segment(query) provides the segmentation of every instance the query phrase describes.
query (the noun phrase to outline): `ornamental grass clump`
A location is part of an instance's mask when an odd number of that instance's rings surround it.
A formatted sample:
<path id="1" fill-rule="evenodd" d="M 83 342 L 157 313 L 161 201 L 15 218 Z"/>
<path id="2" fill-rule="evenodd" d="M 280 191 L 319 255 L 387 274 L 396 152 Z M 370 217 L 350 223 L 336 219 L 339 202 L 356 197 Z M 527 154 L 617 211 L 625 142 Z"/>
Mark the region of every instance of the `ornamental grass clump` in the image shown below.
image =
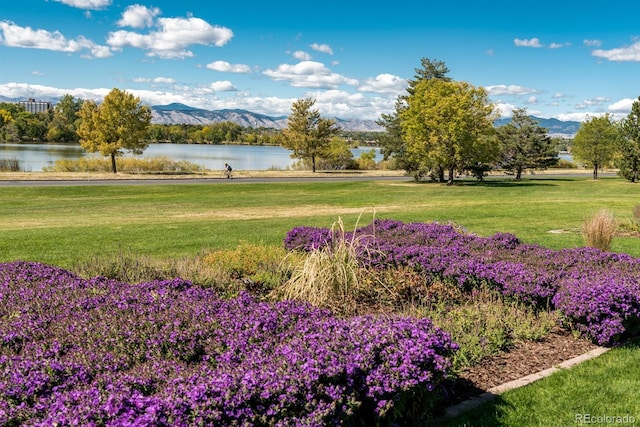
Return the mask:
<path id="1" fill-rule="evenodd" d="M 290 266 L 285 259 L 284 264 L 290 272 L 290 278 L 274 291 L 273 297 L 277 299 L 292 299 L 306 301 L 316 306 L 323 307 L 330 307 L 343 312 L 357 297 L 365 276 L 370 273 L 363 267 L 361 254 L 368 251 L 363 246 L 360 237 L 353 234 L 346 233 L 342 221 L 338 220 L 327 233 L 318 229 L 307 229 L 301 228 L 295 230 L 287 236 L 285 246 L 300 249 L 307 252 L 298 262 Z M 296 234 L 297 230 L 301 230 L 301 236 L 306 234 L 310 239 L 299 246 Z"/>
<path id="2" fill-rule="evenodd" d="M 602 209 L 589 218 L 585 219 L 582 229 L 582 233 L 586 246 L 596 248 L 606 252 L 610 250 L 613 238 L 617 229 L 617 225 L 613 215 L 608 209 Z"/>
<path id="3" fill-rule="evenodd" d="M 0 172 L 17 172 L 21 171 L 20 160 L 17 158 L 0 158 Z"/>
<path id="4" fill-rule="evenodd" d="M 372 224 L 354 231 L 354 235 L 360 235 L 370 254 L 360 259 L 368 268 L 387 269 L 408 268 L 421 273 L 428 284 L 437 281 L 459 287 L 466 292 L 485 287 L 499 291 L 505 298 L 512 298 L 530 305 L 538 310 L 558 310 L 567 322 L 601 345 L 613 344 L 638 332 L 640 320 L 640 260 L 624 254 L 616 254 L 593 248 L 578 248 L 559 250 L 550 250 L 537 245 L 523 244 L 513 235 L 500 233 L 489 237 L 481 237 L 466 233 L 452 225 L 416 223 L 405 224 L 394 220 L 375 220 Z M 298 228 L 295 233 L 298 244 L 304 246 L 304 229 Z M 313 235 L 322 234 L 314 228 Z"/>
<path id="5" fill-rule="evenodd" d="M 15 262 L 0 265 L 0 425 L 14 426 L 91 425 L 111 426 L 276 425 L 409 425 L 428 413 L 450 368 L 450 358 L 457 348 L 449 336 L 428 320 L 397 316 L 337 318 L 328 311 L 295 301 L 275 303 L 258 302 L 246 293 L 232 299 L 220 299 L 215 292 L 179 279 L 130 284 L 99 277 L 85 279 L 68 271 L 37 263 Z"/>

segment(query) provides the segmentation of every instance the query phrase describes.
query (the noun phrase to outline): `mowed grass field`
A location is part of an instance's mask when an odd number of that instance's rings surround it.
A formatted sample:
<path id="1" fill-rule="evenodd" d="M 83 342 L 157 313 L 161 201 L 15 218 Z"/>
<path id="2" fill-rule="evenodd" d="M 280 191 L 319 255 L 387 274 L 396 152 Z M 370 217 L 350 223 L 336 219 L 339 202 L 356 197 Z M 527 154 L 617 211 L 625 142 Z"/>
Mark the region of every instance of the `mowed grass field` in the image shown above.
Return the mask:
<path id="1" fill-rule="evenodd" d="M 341 218 L 347 228 L 364 225 L 374 218 L 390 218 L 405 221 L 452 222 L 478 235 L 490 235 L 499 232 L 513 233 L 523 241 L 557 249 L 585 245 L 580 231 L 584 220 L 603 208 L 611 211 L 620 225 L 633 222 L 633 208 L 640 204 L 640 186 L 618 178 L 605 178 L 595 181 L 585 177 L 558 178 L 541 176 L 517 182 L 510 179 L 490 179 L 485 182 L 461 181 L 452 186 L 433 183 L 416 183 L 410 178 L 399 181 L 384 181 L 373 178 L 369 181 L 249 183 L 200 183 L 158 184 L 146 179 L 138 185 L 49 186 L 29 185 L 0 187 L 0 261 L 25 260 L 43 262 L 67 268 L 88 257 L 110 256 L 125 251 L 161 259 L 192 257 L 206 250 L 235 247 L 240 241 L 279 246 L 288 230 L 299 225 L 328 227 Z M 636 237 L 617 236 L 611 250 L 640 256 L 640 240 Z"/>

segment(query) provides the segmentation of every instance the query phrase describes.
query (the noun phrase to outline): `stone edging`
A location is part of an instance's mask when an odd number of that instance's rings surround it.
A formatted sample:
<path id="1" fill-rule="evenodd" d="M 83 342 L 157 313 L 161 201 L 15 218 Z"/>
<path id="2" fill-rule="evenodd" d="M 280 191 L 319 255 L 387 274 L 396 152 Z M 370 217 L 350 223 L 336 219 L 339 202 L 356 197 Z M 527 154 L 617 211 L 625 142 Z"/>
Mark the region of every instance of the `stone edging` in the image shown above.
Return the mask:
<path id="1" fill-rule="evenodd" d="M 493 399 L 503 393 L 507 391 L 527 385 L 550 375 L 563 369 L 569 368 L 585 361 L 596 357 L 606 352 L 610 348 L 598 347 L 584 354 L 565 361 L 550 368 L 494 387 L 482 394 L 445 409 L 445 414 L 443 418 L 448 418 L 455 417 L 463 413 Z"/>

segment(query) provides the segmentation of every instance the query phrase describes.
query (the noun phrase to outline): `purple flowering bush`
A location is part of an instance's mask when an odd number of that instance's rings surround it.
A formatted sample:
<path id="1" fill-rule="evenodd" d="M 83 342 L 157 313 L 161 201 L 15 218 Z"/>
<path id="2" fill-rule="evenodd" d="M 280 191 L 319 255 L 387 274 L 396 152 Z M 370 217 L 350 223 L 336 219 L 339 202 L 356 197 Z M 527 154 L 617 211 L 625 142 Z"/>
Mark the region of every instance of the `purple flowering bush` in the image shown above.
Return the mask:
<path id="1" fill-rule="evenodd" d="M 404 223 L 394 220 L 375 220 L 370 225 L 353 230 L 362 246 L 360 253 L 362 263 L 372 268 L 386 269 L 401 267 L 409 267 L 423 274 L 426 280 L 440 279 L 469 290 L 485 284 L 507 295 L 542 308 L 557 309 L 582 332 L 600 345 L 613 344 L 624 336 L 637 333 L 640 320 L 640 260 L 624 254 L 605 252 L 591 248 L 552 250 L 535 245 L 522 243 L 512 234 L 500 233 L 487 237 L 481 237 L 463 232 L 453 225 L 434 223 Z M 307 250 L 318 247 L 321 241 L 317 236 L 329 236 L 326 242 L 330 242 L 330 235 L 315 228 L 309 231 L 309 240 L 304 239 L 304 227 L 298 227 L 293 234 L 296 238 L 285 238 L 285 248 L 289 250 Z"/>
<path id="2" fill-rule="evenodd" d="M 211 290 L 202 288 L 180 279 L 129 284 L 98 277 L 87 280 L 63 269 L 37 263 L 15 262 L 0 264 L 0 425 L 50 426 L 55 425 L 107 426 L 280 425 L 394 424 L 407 422 L 419 411 L 428 411 L 436 398 L 439 385 L 448 374 L 456 344 L 428 320 L 394 316 L 337 318 L 329 312 L 293 300 L 276 303 L 258 302 L 247 294 L 224 301 Z"/>

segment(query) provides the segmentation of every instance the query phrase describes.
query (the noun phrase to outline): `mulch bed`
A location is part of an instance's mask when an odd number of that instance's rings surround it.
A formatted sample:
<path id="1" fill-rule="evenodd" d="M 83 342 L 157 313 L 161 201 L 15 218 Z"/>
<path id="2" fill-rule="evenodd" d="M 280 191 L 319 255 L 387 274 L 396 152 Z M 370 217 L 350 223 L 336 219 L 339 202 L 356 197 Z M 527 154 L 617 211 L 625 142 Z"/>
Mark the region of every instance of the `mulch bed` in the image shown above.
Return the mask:
<path id="1" fill-rule="evenodd" d="M 445 389 L 447 395 L 442 403 L 442 407 L 449 407 L 473 397 L 477 397 L 494 387 L 552 367 L 596 348 L 595 344 L 583 338 L 576 338 L 568 331 L 559 329 L 553 331 L 542 340 L 537 342 L 523 342 L 503 353 L 485 358 L 478 365 L 466 368 L 459 373 L 457 377 L 446 382 Z"/>

